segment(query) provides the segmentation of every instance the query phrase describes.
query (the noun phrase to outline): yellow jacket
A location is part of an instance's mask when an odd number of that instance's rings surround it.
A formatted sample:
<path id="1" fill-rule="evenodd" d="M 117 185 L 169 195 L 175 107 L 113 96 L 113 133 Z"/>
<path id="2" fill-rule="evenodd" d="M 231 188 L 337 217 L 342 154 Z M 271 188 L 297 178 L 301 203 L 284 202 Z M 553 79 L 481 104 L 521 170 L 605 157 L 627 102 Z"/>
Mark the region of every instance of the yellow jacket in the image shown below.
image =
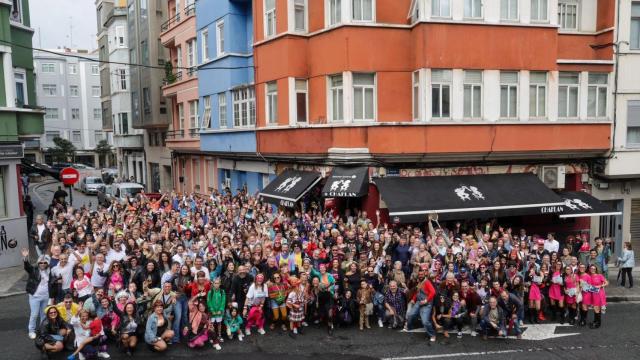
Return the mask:
<path id="1" fill-rule="evenodd" d="M 56 307 L 59 313 L 59 316 L 67 322 L 69 322 L 71 318 L 72 317 L 77 315 L 79 310 L 81 309 L 80 305 L 76 303 L 72 303 L 70 311 L 69 312 L 65 306 L 64 302 L 62 302 L 58 304 L 57 303 Z"/>

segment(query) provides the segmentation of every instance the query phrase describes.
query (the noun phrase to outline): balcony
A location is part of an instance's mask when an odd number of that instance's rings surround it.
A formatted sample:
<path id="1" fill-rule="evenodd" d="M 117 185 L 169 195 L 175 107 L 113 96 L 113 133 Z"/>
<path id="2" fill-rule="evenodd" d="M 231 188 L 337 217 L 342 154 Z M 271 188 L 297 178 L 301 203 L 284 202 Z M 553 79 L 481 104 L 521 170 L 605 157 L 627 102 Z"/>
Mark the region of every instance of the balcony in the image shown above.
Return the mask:
<path id="1" fill-rule="evenodd" d="M 198 138 L 200 135 L 200 129 L 198 128 L 193 128 L 189 130 L 189 136 L 192 138 Z"/>
<path id="2" fill-rule="evenodd" d="M 173 30 L 184 24 L 189 24 L 193 29 L 193 33 L 195 36 L 195 3 L 188 6 L 181 11 L 172 16 L 160 26 L 161 30 L 160 38 L 161 42 L 164 46 L 169 46 L 175 41 L 175 37 L 178 32 Z"/>
<path id="3" fill-rule="evenodd" d="M 173 130 L 167 132 L 167 138 L 166 136 L 167 141 L 176 140 L 182 140 L 184 137 L 184 130 Z"/>
<path id="4" fill-rule="evenodd" d="M 143 134 L 128 135 L 130 134 L 114 134 L 113 141 L 114 139 L 114 148 L 127 148 L 125 149 L 144 148 L 143 138 Z"/>
<path id="5" fill-rule="evenodd" d="M 187 130 L 189 135 L 185 137 L 185 129 L 177 130 L 168 131 L 166 140 L 167 142 L 167 147 L 173 150 L 198 151 L 200 150 L 200 144 L 199 133 L 200 129 L 191 129 Z"/>

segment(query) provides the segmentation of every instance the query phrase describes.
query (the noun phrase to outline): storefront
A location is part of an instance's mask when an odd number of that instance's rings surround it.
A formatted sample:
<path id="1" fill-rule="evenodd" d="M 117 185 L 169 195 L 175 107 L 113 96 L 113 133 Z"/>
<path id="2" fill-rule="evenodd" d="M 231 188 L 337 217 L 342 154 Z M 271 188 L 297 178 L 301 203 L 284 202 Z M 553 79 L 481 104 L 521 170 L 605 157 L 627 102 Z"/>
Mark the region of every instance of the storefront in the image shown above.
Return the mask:
<path id="1" fill-rule="evenodd" d="M 296 170 L 288 169 L 278 176 L 265 187 L 259 195 L 263 200 L 274 205 L 291 209 L 295 207 L 302 198 L 319 183 L 322 178 L 319 172 Z"/>

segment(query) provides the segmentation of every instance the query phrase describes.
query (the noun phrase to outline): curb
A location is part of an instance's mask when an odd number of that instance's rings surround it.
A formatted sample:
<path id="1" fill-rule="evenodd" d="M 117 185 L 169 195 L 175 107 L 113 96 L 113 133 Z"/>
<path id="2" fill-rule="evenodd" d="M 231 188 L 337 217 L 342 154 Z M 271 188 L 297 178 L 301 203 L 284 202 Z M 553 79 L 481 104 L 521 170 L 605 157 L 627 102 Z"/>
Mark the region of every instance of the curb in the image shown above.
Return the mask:
<path id="1" fill-rule="evenodd" d="M 17 296 L 26 294 L 26 291 L 20 291 L 16 292 L 12 292 L 3 294 L 0 294 L 0 299 Z"/>
<path id="2" fill-rule="evenodd" d="M 639 302 L 640 300 L 640 295 L 630 295 L 628 296 L 611 296 L 607 297 L 607 302 L 615 303 L 630 302 Z"/>

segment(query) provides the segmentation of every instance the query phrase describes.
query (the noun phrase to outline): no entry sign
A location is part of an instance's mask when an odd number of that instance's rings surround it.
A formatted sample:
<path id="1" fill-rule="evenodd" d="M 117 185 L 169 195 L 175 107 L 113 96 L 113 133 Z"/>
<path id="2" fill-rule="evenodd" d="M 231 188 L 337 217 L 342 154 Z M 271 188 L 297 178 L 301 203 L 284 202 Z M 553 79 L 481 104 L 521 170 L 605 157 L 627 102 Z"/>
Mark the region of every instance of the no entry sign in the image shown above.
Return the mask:
<path id="1" fill-rule="evenodd" d="M 71 186 L 75 184 L 79 179 L 79 173 L 76 169 L 69 167 L 62 169 L 60 173 L 60 178 L 64 185 Z"/>

